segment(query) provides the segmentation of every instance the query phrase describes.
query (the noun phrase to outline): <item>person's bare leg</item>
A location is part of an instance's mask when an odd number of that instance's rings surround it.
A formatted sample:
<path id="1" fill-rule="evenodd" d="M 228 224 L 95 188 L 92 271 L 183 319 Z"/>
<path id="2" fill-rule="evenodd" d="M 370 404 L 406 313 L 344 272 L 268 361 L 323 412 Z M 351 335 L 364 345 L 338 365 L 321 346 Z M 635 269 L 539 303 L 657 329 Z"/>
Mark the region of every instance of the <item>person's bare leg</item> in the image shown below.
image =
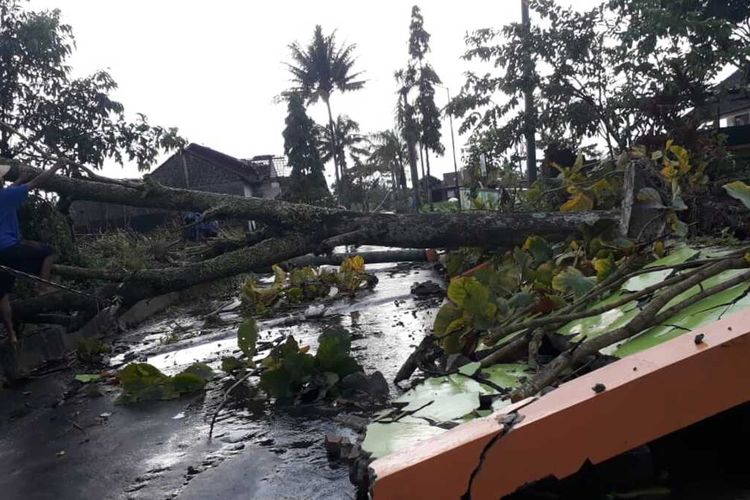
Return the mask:
<path id="1" fill-rule="evenodd" d="M 45 280 L 49 280 L 50 278 L 52 268 L 54 264 L 57 260 L 57 255 L 53 254 L 45 258 L 42 263 L 40 270 L 39 277 Z M 44 284 L 41 288 L 41 292 L 45 294 L 50 293 L 56 289 L 49 285 Z"/>
<path id="2" fill-rule="evenodd" d="M 11 344 L 17 344 L 17 339 L 13 324 L 12 311 L 9 299 L 9 294 L 6 293 L 0 300 L 0 315 L 7 331 L 9 340 Z"/>

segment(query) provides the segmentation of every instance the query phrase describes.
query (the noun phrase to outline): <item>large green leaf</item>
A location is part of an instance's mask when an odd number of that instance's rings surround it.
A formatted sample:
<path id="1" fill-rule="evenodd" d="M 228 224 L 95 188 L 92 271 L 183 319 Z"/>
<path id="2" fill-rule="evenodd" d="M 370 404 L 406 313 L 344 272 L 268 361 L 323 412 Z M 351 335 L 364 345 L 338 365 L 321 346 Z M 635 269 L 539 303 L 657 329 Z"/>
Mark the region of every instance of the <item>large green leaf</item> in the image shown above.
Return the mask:
<path id="1" fill-rule="evenodd" d="M 192 373 L 186 371 L 178 374 L 172 377 L 171 383 L 177 393 L 181 394 L 185 394 L 202 390 L 206 386 L 207 380 L 196 373 Z"/>
<path id="2" fill-rule="evenodd" d="M 433 327 L 433 331 L 436 336 L 440 338 L 450 334 L 457 330 L 458 322 L 463 318 L 463 314 L 460 308 L 451 303 L 444 303 L 438 311 Z"/>
<path id="3" fill-rule="evenodd" d="M 624 290 L 636 292 L 661 282 L 672 275 L 673 271 L 668 269 L 667 270 L 641 274 L 630 279 L 621 287 Z M 670 266 L 683 263 L 695 257 L 699 251 L 685 246 L 681 246 L 673 251 L 667 256 L 650 263 L 646 268 L 666 266 Z"/>
<path id="4" fill-rule="evenodd" d="M 400 450 L 407 449 L 433 436 L 441 434 L 446 431 L 439 427 L 430 425 L 426 420 L 407 416 L 397 422 L 387 423 L 374 422 L 367 427 L 365 439 L 362 444 L 363 449 L 371 454 L 373 458 L 380 458 Z"/>
<path id="5" fill-rule="evenodd" d="M 180 396 L 180 394 L 187 393 L 202 389 L 207 381 L 195 372 L 185 371 L 173 377 L 169 377 L 150 364 L 142 363 L 132 363 L 121 370 L 118 374 L 123 390 L 123 392 L 116 402 L 120 404 L 133 404 L 150 401 L 174 399 Z"/>
<path id="6" fill-rule="evenodd" d="M 481 283 L 475 277 L 462 277 L 453 279 L 449 285 L 447 293 L 450 300 L 455 304 L 469 313 L 476 316 L 481 315 L 486 313 L 490 295 L 489 288 Z"/>
<path id="7" fill-rule="evenodd" d="M 241 350 L 246 357 L 251 358 L 256 354 L 256 346 L 258 335 L 257 324 L 253 318 L 247 318 L 240 326 L 237 333 L 238 345 Z"/>
<path id="8" fill-rule="evenodd" d="M 545 239 L 539 236 L 529 236 L 523 245 L 523 249 L 531 254 L 534 263 L 538 265 L 553 258 L 553 249 Z"/>
<path id="9" fill-rule="evenodd" d="M 511 364 L 497 364 L 487 368 L 482 369 L 481 374 L 486 377 L 495 384 L 505 389 L 515 388 L 519 385 L 521 380 L 529 376 L 528 371 L 528 365 L 521 363 L 513 363 Z"/>
<path id="10" fill-rule="evenodd" d="M 623 343 L 602 352 L 620 357 L 627 356 L 644 350 L 686 333 L 697 329 L 711 322 L 721 319 L 734 307 L 739 304 L 750 286 L 746 284 L 741 284 L 706 298 L 686 308 L 679 313 L 665 321 L 663 325 L 654 327 Z"/>
<path id="11" fill-rule="evenodd" d="M 552 285 L 555 290 L 563 292 L 572 291 L 575 296 L 580 296 L 592 289 L 595 285 L 595 278 L 584 276 L 581 271 L 573 267 L 568 267 L 556 275 L 552 280 Z"/>
<path id="12" fill-rule="evenodd" d="M 585 336 L 588 339 L 594 338 L 614 329 L 624 326 L 637 315 L 640 311 L 637 307 L 637 303 L 634 301 L 619 307 L 612 309 L 601 314 L 569 322 L 557 331 L 563 335 L 575 335 L 574 339 L 579 340 Z M 589 310 L 605 306 L 621 299 L 623 295 L 619 291 L 605 299 L 591 306 Z"/>
<path id="13" fill-rule="evenodd" d="M 750 186 L 739 180 L 724 185 L 723 187 L 727 192 L 730 196 L 742 202 L 746 206 L 744 207 L 750 208 Z"/>

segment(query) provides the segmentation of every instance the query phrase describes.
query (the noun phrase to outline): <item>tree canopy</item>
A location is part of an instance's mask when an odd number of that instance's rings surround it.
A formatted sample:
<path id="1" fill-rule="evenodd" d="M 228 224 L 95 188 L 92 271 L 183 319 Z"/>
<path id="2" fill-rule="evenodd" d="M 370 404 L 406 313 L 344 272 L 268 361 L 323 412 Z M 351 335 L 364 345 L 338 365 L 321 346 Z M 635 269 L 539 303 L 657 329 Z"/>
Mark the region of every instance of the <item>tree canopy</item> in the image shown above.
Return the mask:
<path id="1" fill-rule="evenodd" d="M 513 23 L 501 29 L 482 29 L 467 35 L 465 59 L 491 64 L 495 68 L 484 74 L 469 72 L 461 93 L 450 104 L 449 111 L 462 119 L 460 133 L 471 132 L 471 148 L 481 148 L 489 157 L 505 155 L 520 143 L 528 119 L 521 105 L 524 89 L 533 86 L 538 116 L 533 122 L 542 145 L 561 144 L 578 149 L 588 140 L 605 144 L 611 155 L 628 147 L 643 137 L 696 130 L 706 118 L 689 110 L 699 110 L 714 98 L 712 82 L 727 65 L 747 67 L 750 42 L 747 3 L 732 0 L 692 1 L 609 0 L 588 11 L 562 7 L 553 0 L 531 0 L 529 5 L 536 17 L 527 35 L 521 23 Z M 524 72 L 523 56 L 529 52 L 536 65 L 529 81 Z"/>
<path id="2" fill-rule="evenodd" d="M 324 203 L 331 196 L 323 172 L 323 165 L 319 153 L 319 148 L 314 129 L 315 125 L 313 121 L 306 113 L 302 96 L 293 93 L 288 95 L 288 115 L 285 122 L 286 126 L 283 133 L 284 141 L 284 150 L 292 170 L 285 196 L 289 201 L 317 204 Z"/>
<path id="3" fill-rule="evenodd" d="M 76 45 L 71 27 L 62 22 L 59 10 L 45 11 L 28 11 L 16 0 L 0 0 L 0 115 L 0 121 L 19 131 L 33 142 L 56 154 L 63 154 L 81 163 L 100 168 L 107 159 L 122 164 L 126 161 L 135 162 L 141 170 L 148 169 L 157 158 L 160 152 L 182 147 L 186 142 L 178 136 L 177 129 L 150 125 L 145 115 L 139 113 L 134 121 L 127 119 L 123 105 L 112 98 L 111 93 L 118 87 L 115 81 L 107 71 L 98 71 L 88 77 L 72 78 L 68 60 Z M 0 127 L 0 156 L 25 160 L 46 161 L 39 158 L 29 143 L 21 139 L 8 128 Z"/>

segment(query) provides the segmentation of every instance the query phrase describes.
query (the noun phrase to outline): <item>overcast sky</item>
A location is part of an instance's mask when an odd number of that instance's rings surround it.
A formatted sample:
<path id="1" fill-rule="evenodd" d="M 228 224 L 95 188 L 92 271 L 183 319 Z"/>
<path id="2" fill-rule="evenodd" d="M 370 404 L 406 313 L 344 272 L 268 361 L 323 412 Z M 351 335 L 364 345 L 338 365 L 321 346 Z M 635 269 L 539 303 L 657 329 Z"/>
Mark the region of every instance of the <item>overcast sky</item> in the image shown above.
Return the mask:
<path id="1" fill-rule="evenodd" d="M 327 32 L 336 28 L 339 42 L 357 43 L 357 68 L 363 71 L 368 84 L 362 91 L 331 97 L 334 114 L 347 114 L 360 123 L 364 133 L 392 128 L 395 102 L 393 72 L 406 64 L 411 2 L 400 0 L 369 2 L 334 0 L 290 0 L 266 2 L 225 0 L 31 0 L 31 9 L 60 8 L 65 22 L 72 25 L 78 46 L 71 62 L 76 76 L 102 69 L 109 70 L 121 88 L 115 94 L 129 113 L 144 112 L 155 125 L 176 126 L 187 139 L 240 158 L 263 154 L 283 154 L 284 105 L 274 103 L 274 96 L 289 86 L 289 75 L 283 63 L 288 60 L 288 44 L 296 40 L 308 42 L 317 23 Z M 520 0 L 431 0 L 421 4 L 426 28 L 432 35 L 430 60 L 445 84 L 455 95 L 462 84 L 466 63 L 459 58 L 465 50 L 464 34 L 478 28 L 497 27 L 520 19 Z M 447 121 L 443 129 L 447 155 L 433 163 L 433 172 L 443 173 L 453 169 Z M 107 166 L 104 173 L 114 176 L 137 176 L 136 168 Z M 324 109 L 320 105 L 309 110 L 318 123 L 325 120 Z M 437 104 L 441 107 L 447 102 L 445 90 L 437 90 Z M 595 0 L 575 0 L 576 7 L 589 7 Z M 457 137 L 457 148 L 465 139 Z"/>

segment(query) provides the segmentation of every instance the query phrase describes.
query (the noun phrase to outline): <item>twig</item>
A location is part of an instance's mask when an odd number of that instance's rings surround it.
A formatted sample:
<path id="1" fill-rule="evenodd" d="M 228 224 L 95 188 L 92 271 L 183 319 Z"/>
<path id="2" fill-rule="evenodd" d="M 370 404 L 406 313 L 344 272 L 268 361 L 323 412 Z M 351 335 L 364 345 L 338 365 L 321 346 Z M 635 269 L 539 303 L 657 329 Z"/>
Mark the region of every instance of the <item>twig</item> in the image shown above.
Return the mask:
<path id="1" fill-rule="evenodd" d="M 35 281 L 56 288 L 63 290 L 92 299 L 98 302 L 101 300 L 98 297 L 75 289 L 70 287 L 47 280 L 35 275 L 27 273 L 2 265 L 0 265 L 0 270 L 8 274 L 18 277 Z"/>
<path id="2" fill-rule="evenodd" d="M 480 360 L 481 367 L 485 368 L 501 362 L 509 361 L 518 358 L 519 354 L 522 354 L 531 337 L 531 333 L 527 333 L 520 335 Z"/>
<path id="3" fill-rule="evenodd" d="M 555 314 L 529 320 L 506 327 L 497 328 L 486 338 L 485 344 L 490 345 L 495 343 L 504 337 L 516 331 L 566 323 L 575 320 L 598 315 L 649 295 L 665 287 L 679 283 L 705 270 L 715 263 L 729 261 L 735 263 L 733 268 L 745 268 L 747 264 L 734 258 L 725 258 L 723 259 L 713 260 L 688 274 L 678 275 L 622 297 L 604 306 L 592 309 L 566 314 Z M 617 281 L 625 281 L 630 278 L 626 276 Z"/>
<path id="4" fill-rule="evenodd" d="M 119 185 L 130 188 L 139 188 L 139 183 L 135 183 L 123 180 L 112 179 L 98 175 L 84 165 L 75 161 L 64 157 L 56 147 L 52 146 L 56 154 L 52 155 L 42 149 L 33 141 L 19 130 L 6 122 L 0 120 L 0 127 L 4 128 L 10 132 L 16 135 L 33 149 L 43 158 L 49 161 L 66 163 L 75 167 L 83 171 L 94 181 L 103 183 Z"/>
<path id="5" fill-rule="evenodd" d="M 209 440 L 211 439 L 216 420 L 220 412 L 223 408 L 228 400 L 230 393 L 237 387 L 252 376 L 257 374 L 259 370 L 254 370 L 249 372 L 239 379 L 224 393 L 222 401 L 217 409 L 212 416 L 209 433 Z"/>
<path id="6" fill-rule="evenodd" d="M 603 348 L 631 337 L 652 326 L 660 324 L 679 312 L 703 299 L 744 282 L 750 280 L 750 270 L 710 288 L 704 290 L 661 312 L 662 308 L 674 298 L 705 280 L 722 272 L 734 268 L 747 267 L 747 261 L 741 259 L 726 260 L 701 269 L 690 277 L 655 297 L 645 308 L 626 325 L 584 343 L 575 351 L 567 351 L 559 355 L 545 367 L 543 371 L 513 393 L 511 399 L 516 401 L 537 393 L 543 388 L 553 383 L 561 373 L 584 358 L 597 352 Z"/>

